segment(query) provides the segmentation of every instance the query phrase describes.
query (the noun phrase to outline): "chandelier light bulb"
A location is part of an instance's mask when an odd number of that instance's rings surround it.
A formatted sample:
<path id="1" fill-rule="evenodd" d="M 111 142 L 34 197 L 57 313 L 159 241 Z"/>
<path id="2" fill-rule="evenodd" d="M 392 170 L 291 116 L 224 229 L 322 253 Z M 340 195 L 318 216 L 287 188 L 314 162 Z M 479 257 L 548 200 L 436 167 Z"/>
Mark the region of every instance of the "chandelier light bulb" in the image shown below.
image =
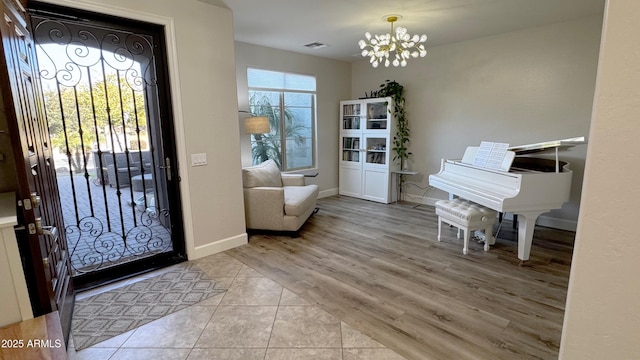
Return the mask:
<path id="1" fill-rule="evenodd" d="M 386 34 L 373 36 L 368 32 L 364 33 L 366 40 L 363 39 L 358 42 L 363 57 L 369 57 L 371 65 L 376 68 L 382 63 L 386 68 L 390 65 L 396 67 L 400 66 L 405 67 L 407 63 L 406 59 L 426 56 L 427 52 L 423 43 L 427 41 L 427 35 L 410 35 L 405 27 L 398 26 L 394 29 L 394 22 L 397 21 L 399 16 L 385 16 L 384 19 L 391 24 L 391 32 Z M 390 56 L 393 56 L 393 61 L 390 60 Z"/>

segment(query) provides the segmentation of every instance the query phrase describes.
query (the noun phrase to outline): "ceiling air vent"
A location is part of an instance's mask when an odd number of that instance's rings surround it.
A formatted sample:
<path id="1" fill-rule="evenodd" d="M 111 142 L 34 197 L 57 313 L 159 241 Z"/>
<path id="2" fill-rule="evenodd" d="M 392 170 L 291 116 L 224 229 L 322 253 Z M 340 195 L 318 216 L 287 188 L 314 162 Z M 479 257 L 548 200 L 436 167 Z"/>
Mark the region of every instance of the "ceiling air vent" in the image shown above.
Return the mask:
<path id="1" fill-rule="evenodd" d="M 304 46 L 311 49 L 318 49 L 323 48 L 328 46 L 328 45 L 321 43 L 317 42 L 313 42 L 305 45 Z"/>

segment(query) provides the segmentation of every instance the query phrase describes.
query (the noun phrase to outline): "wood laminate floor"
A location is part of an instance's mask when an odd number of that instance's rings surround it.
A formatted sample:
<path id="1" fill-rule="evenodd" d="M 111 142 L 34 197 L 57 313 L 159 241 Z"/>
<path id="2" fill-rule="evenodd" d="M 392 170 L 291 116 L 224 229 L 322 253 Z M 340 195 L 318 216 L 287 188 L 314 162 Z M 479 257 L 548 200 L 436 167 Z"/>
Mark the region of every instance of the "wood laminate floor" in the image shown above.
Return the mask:
<path id="1" fill-rule="evenodd" d="M 250 235 L 249 244 L 225 252 L 362 332 L 410 359 L 556 359 L 558 355 L 573 244 L 575 233 L 536 226 L 530 260 L 525 266 L 518 266 L 516 232 L 506 220 L 495 244 L 488 253 L 483 250 L 483 245 L 471 241 L 468 255 L 462 255 L 462 240 L 456 238 L 455 228 L 444 227 L 442 242 L 437 242 L 437 219 L 433 207 L 408 203 L 386 205 L 343 196 L 318 199 L 319 212 L 311 217 L 299 232 L 298 237 L 274 233 L 255 233 Z"/>

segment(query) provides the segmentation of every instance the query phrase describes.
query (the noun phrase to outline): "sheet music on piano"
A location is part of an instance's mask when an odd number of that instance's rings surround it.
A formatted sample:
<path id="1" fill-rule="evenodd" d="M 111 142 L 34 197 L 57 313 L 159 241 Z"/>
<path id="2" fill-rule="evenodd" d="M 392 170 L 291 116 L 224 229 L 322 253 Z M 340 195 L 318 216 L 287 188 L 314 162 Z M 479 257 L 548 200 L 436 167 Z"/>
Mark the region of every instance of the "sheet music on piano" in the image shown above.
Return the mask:
<path id="1" fill-rule="evenodd" d="M 509 143 L 498 143 L 494 142 L 482 141 L 476 153 L 473 163 L 473 165 L 490 169 L 499 170 L 507 153 L 507 149 L 509 148 Z"/>
<path id="2" fill-rule="evenodd" d="M 498 143 L 482 141 L 480 146 L 471 146 L 467 147 L 461 161 L 462 163 L 471 165 L 476 167 L 491 170 L 504 171 L 508 172 L 515 157 L 515 153 L 509 150 L 509 144 L 503 143 Z"/>

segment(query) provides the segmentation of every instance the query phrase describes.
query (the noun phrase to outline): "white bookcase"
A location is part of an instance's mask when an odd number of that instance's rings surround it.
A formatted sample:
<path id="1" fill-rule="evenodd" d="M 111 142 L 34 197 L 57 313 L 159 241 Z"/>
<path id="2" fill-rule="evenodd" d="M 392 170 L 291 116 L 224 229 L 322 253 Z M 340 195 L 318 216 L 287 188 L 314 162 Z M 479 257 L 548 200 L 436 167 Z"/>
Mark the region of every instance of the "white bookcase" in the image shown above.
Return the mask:
<path id="1" fill-rule="evenodd" d="M 340 129 L 339 194 L 385 203 L 395 202 L 396 191 L 392 191 L 392 171 L 398 170 L 398 165 L 393 161 L 392 143 L 396 128 L 394 118 L 391 112 L 393 108 L 392 99 L 388 97 L 357 100 L 340 101 Z"/>

